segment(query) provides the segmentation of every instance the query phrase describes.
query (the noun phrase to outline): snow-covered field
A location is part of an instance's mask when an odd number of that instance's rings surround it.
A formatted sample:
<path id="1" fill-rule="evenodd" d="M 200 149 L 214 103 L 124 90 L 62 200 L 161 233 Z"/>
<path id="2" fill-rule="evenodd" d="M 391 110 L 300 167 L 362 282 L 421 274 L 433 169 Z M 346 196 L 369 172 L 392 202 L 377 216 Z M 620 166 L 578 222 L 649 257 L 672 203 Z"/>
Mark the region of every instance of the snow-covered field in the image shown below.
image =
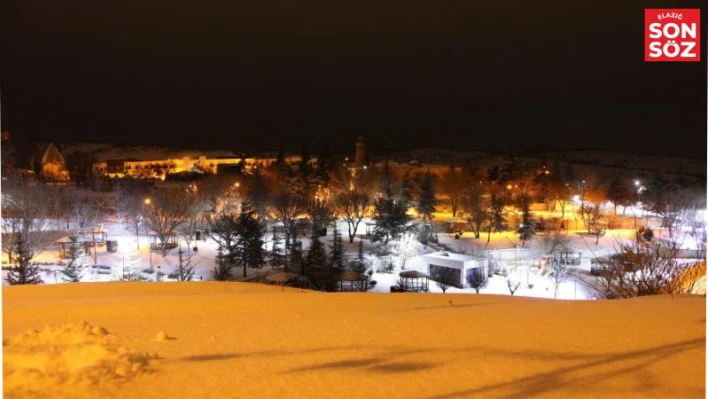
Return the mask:
<path id="1" fill-rule="evenodd" d="M 158 251 L 148 251 L 148 238 L 144 233 L 138 238 L 124 226 L 117 223 L 107 222 L 102 225 L 108 229 L 108 240 L 118 241 L 118 252 L 109 253 L 106 246 L 99 247 L 97 253 L 82 256 L 78 262 L 86 267 L 81 282 L 106 282 L 119 280 L 133 271 L 150 281 L 157 280 L 157 273 L 140 273 L 152 266 L 154 270 L 164 274 L 159 281 L 174 281 L 167 276 L 179 265 L 177 249 L 170 250 L 164 258 Z M 429 246 L 417 245 L 415 251 L 420 255 L 442 250 L 458 253 L 478 253 L 491 250 L 511 253 L 514 259 L 501 263 L 508 267 L 513 278 L 521 283 L 521 287 L 514 295 L 527 297 L 554 298 L 555 288 L 549 275 L 541 268 L 536 267 L 543 252 L 538 248 L 539 236 L 522 248 L 517 235 L 512 232 L 492 234 L 489 244 L 485 235 L 476 240 L 470 232 L 466 232 L 458 240 L 451 234 L 439 233 L 439 244 Z M 610 230 L 596 242 L 595 237 L 584 235 L 582 231 L 568 231 L 569 245 L 577 252 L 581 253 L 581 265 L 570 268 L 577 277 L 570 277 L 560 284 L 557 299 L 591 299 L 596 296 L 582 280 L 589 280 L 590 258 L 606 256 L 616 251 L 618 243 L 633 238 L 634 229 L 621 230 Z M 375 273 L 370 277 L 377 282 L 372 292 L 390 292 L 390 287 L 397 284 L 400 266 L 392 273 L 382 272 L 382 259 L 374 255 L 377 251 L 376 244 L 359 234 L 351 244 L 346 234 L 346 223 L 339 221 L 338 228 L 343 234 L 345 255 L 350 259 L 356 256 L 359 241 L 364 240 L 364 249 Z M 190 262 L 195 268 L 195 281 L 211 280 L 218 248 L 215 242 L 207 238 L 198 242 L 191 241 L 190 247 L 198 246 L 198 252 L 193 252 L 180 237 L 184 258 L 191 256 Z M 58 246 L 41 252 L 33 261 L 39 263 L 43 271 L 42 278 L 46 284 L 62 283 L 62 262 L 67 262 L 59 258 Z M 494 274 L 479 294 L 510 295 L 505 278 Z M 261 269 L 249 269 L 247 278 L 243 278 L 241 269 L 237 268 L 234 273 L 235 278 L 248 281 L 275 272 L 268 265 Z M 428 272 L 427 265 L 420 256 L 416 256 L 406 260 L 406 269 Z M 681 234 L 682 247 L 695 246 L 689 234 Z M 333 238 L 331 228 L 328 236 L 322 238 L 325 248 L 331 248 Z M 447 293 L 475 293 L 471 288 L 460 289 L 451 287 Z M 441 287 L 430 281 L 430 293 L 442 293 Z M 305 249 L 309 248 L 310 237 L 299 236 Z M 267 233 L 266 238 L 268 250 L 272 247 L 271 234 Z M 3 285 L 7 285 L 5 278 L 7 271 L 3 271 Z M 656 231 L 657 237 L 661 236 L 662 231 Z"/>
<path id="2" fill-rule="evenodd" d="M 323 293 L 255 284 L 204 282 L 162 284 L 113 282 L 109 283 L 3 287 L 3 339 L 4 393 L 6 398 L 404 398 L 435 399 L 468 398 L 705 398 L 705 296 L 654 297 L 612 301 L 563 301 L 491 295 L 460 295 Z"/>

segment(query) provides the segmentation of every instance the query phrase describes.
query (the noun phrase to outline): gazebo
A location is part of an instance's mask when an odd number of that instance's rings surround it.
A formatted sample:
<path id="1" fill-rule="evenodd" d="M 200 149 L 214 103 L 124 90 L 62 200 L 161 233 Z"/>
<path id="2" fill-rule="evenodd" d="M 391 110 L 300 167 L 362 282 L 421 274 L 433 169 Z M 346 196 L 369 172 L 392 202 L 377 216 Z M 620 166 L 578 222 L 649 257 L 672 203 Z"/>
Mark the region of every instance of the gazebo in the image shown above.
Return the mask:
<path id="1" fill-rule="evenodd" d="M 367 290 L 369 283 L 369 279 L 367 275 L 354 272 L 350 271 L 346 271 L 341 273 L 339 279 L 340 291 L 363 292 Z"/>
<path id="2" fill-rule="evenodd" d="M 580 252 L 560 252 L 560 264 L 563 265 L 576 265 L 576 266 L 581 264 L 582 253 Z"/>
<path id="3" fill-rule="evenodd" d="M 149 231 L 150 249 L 153 250 L 167 250 L 175 248 L 178 246 L 178 238 L 176 234 L 172 233 L 165 236 L 165 241 L 161 242 L 156 232 L 154 231 Z"/>
<path id="4" fill-rule="evenodd" d="M 283 235 L 285 234 L 285 227 L 283 222 L 279 221 L 278 221 L 272 224 L 272 230 L 274 237 L 276 234 Z"/>
<path id="5" fill-rule="evenodd" d="M 101 226 L 93 226 L 79 229 L 78 241 L 88 243 L 94 244 L 100 246 L 105 245 L 107 238 L 107 234 L 108 230 Z"/>
<path id="6" fill-rule="evenodd" d="M 278 285 L 284 285 L 293 280 L 297 280 L 301 279 L 301 276 L 294 274 L 280 271 L 282 272 L 277 272 L 266 276 L 265 279 L 267 283 Z"/>
<path id="7" fill-rule="evenodd" d="M 399 273 L 399 276 L 404 287 L 407 292 L 429 292 L 429 275 L 425 273 L 418 271 L 414 270 L 402 271 L 404 272 Z"/>
<path id="8" fill-rule="evenodd" d="M 456 233 L 463 232 L 467 227 L 467 222 L 465 219 L 459 218 L 450 218 L 445 221 L 445 222 L 447 226 L 447 232 L 450 233 Z"/>
<path id="9" fill-rule="evenodd" d="M 60 258 L 65 259 L 70 258 L 70 250 L 72 241 L 70 236 L 63 236 L 56 240 L 59 247 L 59 254 Z M 77 245 L 83 250 L 83 245 L 77 241 Z"/>
<path id="10" fill-rule="evenodd" d="M 372 220 L 370 220 L 365 222 L 365 233 L 367 237 L 371 236 L 376 225 L 376 221 Z"/>

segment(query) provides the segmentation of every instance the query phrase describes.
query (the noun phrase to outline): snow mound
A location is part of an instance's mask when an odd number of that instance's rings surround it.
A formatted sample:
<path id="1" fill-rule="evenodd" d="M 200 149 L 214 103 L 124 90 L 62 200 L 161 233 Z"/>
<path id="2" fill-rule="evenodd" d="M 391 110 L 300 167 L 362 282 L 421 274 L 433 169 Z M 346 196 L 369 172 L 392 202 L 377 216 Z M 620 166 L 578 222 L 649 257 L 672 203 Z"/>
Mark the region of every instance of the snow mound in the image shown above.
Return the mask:
<path id="1" fill-rule="evenodd" d="M 40 331 L 33 329 L 3 341 L 4 392 L 9 397 L 49 391 L 64 388 L 102 386 L 127 380 L 150 370 L 150 361 L 157 356 L 130 350 L 115 344 L 116 337 L 100 326 L 92 326 L 84 321 L 57 326 L 48 326 Z"/>

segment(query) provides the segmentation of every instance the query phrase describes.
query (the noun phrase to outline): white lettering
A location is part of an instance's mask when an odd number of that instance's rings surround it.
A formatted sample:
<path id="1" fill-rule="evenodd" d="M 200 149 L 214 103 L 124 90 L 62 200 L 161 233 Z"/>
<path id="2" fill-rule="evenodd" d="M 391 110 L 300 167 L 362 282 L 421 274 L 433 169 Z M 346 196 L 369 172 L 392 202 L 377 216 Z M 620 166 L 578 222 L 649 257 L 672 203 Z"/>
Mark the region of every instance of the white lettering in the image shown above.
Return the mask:
<path id="1" fill-rule="evenodd" d="M 695 48 L 696 43 L 694 42 L 681 42 L 683 48 L 684 48 L 681 54 L 682 59 L 683 58 L 696 58 L 697 56 L 698 55 L 694 52 L 690 52 Z"/>
<path id="2" fill-rule="evenodd" d="M 675 23 L 667 23 L 663 28 L 663 33 L 664 37 L 671 39 L 675 38 L 679 36 L 680 30 L 679 26 Z"/>
<path id="3" fill-rule="evenodd" d="M 656 58 L 661 57 L 662 54 L 660 46 L 661 46 L 661 42 L 650 42 L 649 47 L 650 51 L 649 56 L 653 58 Z"/>
<path id="4" fill-rule="evenodd" d="M 690 25 L 682 22 L 681 27 L 681 38 L 684 39 L 688 37 L 695 39 L 697 38 L 696 33 L 696 23 L 691 23 Z"/>
<path id="5" fill-rule="evenodd" d="M 672 58 L 677 57 L 675 56 L 679 55 L 680 49 L 679 45 L 677 45 L 675 41 L 671 40 L 670 39 L 663 47 L 663 52 L 667 57 Z"/>
<path id="6" fill-rule="evenodd" d="M 660 29 L 661 25 L 661 23 L 653 23 L 649 25 L 649 28 L 650 32 L 649 37 L 654 39 L 659 38 L 663 35 Z"/>

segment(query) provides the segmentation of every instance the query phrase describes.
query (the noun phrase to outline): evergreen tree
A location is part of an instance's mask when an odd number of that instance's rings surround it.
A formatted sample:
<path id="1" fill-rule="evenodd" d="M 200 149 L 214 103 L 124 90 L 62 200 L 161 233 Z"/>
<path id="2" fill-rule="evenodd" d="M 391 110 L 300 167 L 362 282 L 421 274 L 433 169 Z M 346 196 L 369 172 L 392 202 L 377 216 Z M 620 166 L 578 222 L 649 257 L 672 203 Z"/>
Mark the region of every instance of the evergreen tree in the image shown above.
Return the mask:
<path id="1" fill-rule="evenodd" d="M 194 268 L 191 264 L 191 256 L 184 257 L 183 252 L 180 245 L 178 252 L 178 263 L 176 271 L 176 277 L 178 281 L 191 281 L 194 276 Z"/>
<path id="2" fill-rule="evenodd" d="M 249 202 L 245 201 L 242 204 L 237 226 L 237 232 L 238 236 L 237 243 L 237 258 L 243 269 L 243 277 L 247 277 L 247 268 L 260 268 L 265 264 L 264 237 L 263 226 L 258 218 L 257 212 L 251 207 Z"/>
<path id="3" fill-rule="evenodd" d="M 270 263 L 272 267 L 277 268 L 286 265 L 287 261 L 286 257 L 284 253 L 283 242 L 282 237 L 274 232 L 273 235 L 273 245 L 270 256 Z"/>
<path id="4" fill-rule="evenodd" d="M 333 267 L 341 270 L 344 266 L 344 257 L 343 244 L 341 235 L 338 230 L 335 221 L 333 229 L 333 243 L 331 247 L 330 258 Z"/>
<path id="5" fill-rule="evenodd" d="M 416 210 L 423 215 L 425 222 L 432 223 L 432 214 L 437 211 L 435 207 L 436 203 L 436 198 L 435 196 L 436 192 L 433 180 L 434 175 L 427 171 L 423 176 L 420 186 L 420 191 Z"/>
<path id="6" fill-rule="evenodd" d="M 488 244 L 490 240 L 492 232 L 501 232 L 506 231 L 509 229 L 504 213 L 504 208 L 506 204 L 506 199 L 503 193 L 498 191 L 496 192 L 492 192 L 490 197 L 487 221 L 488 239 Z"/>
<path id="7" fill-rule="evenodd" d="M 525 246 L 525 242 L 531 239 L 536 233 L 536 223 L 531 214 L 530 207 L 530 197 L 527 195 L 523 195 L 521 198 L 522 221 L 517 230 L 519 237 L 522 242 L 522 247 Z"/>
<path id="8" fill-rule="evenodd" d="M 316 289 L 330 292 L 336 290 L 338 285 L 338 277 L 342 269 L 337 267 L 333 267 L 333 262 L 328 261 L 324 246 L 317 236 L 313 236 L 307 258 L 307 265 L 306 276 L 312 286 Z M 341 245 L 341 237 L 340 242 Z"/>
<path id="9" fill-rule="evenodd" d="M 292 270 L 299 270 L 300 274 L 304 276 L 306 271 L 306 266 L 302 248 L 302 241 L 296 240 L 291 243 L 289 250 L 288 261 L 288 268 Z"/>
<path id="10" fill-rule="evenodd" d="M 232 261 L 229 256 L 225 256 L 221 247 L 219 247 L 216 257 L 216 264 L 213 272 L 214 280 L 219 281 L 229 281 L 232 277 L 232 273 L 234 266 Z"/>
<path id="11" fill-rule="evenodd" d="M 308 269 L 319 268 L 324 267 L 327 263 L 327 256 L 323 245 L 318 236 L 312 236 L 310 247 L 307 254 L 307 265 Z"/>
<path id="12" fill-rule="evenodd" d="M 63 282 L 79 282 L 81 278 L 81 271 L 82 269 L 80 265 L 78 265 L 78 260 L 80 256 L 80 245 L 76 236 L 73 235 L 68 238 L 70 238 L 69 251 L 68 249 L 69 260 L 67 264 L 61 272 L 63 276 L 62 275 Z"/>
<path id="13" fill-rule="evenodd" d="M 26 243 L 22 235 L 18 233 L 16 236 L 16 241 L 15 255 L 14 259 L 19 263 L 16 266 L 11 268 L 6 277 L 6 281 L 11 285 L 38 284 L 42 283 L 40 276 L 40 268 L 30 262 L 31 256 L 26 246 Z"/>
<path id="14" fill-rule="evenodd" d="M 397 239 L 405 232 L 409 229 L 408 224 L 411 220 L 411 216 L 407 214 L 408 206 L 407 202 L 399 201 L 392 198 L 387 198 L 383 197 L 376 200 L 375 205 L 375 217 L 376 225 L 374 229 L 374 234 L 373 241 L 382 241 L 387 244 L 390 239 Z"/>

